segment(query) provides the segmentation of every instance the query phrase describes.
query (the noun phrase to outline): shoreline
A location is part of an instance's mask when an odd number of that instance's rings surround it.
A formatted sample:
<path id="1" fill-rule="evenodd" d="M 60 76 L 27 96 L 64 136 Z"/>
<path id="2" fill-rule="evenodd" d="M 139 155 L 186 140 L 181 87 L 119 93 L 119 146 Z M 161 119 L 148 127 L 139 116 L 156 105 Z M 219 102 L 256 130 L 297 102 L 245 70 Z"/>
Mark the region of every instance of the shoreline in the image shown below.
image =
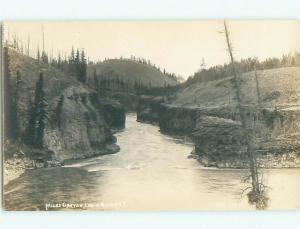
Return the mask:
<path id="1" fill-rule="evenodd" d="M 26 168 L 26 162 L 31 161 L 33 161 L 28 158 L 12 158 L 4 161 L 3 166 L 3 184 L 4 186 L 13 180 L 16 179 L 22 175 L 28 168 Z"/>
<path id="2" fill-rule="evenodd" d="M 114 144 L 110 144 L 105 147 L 104 153 L 103 150 L 98 151 L 102 153 L 94 154 L 90 157 L 86 157 L 74 159 L 71 159 L 63 161 L 54 160 L 41 162 L 38 162 L 27 157 L 18 157 L 10 158 L 6 160 L 4 160 L 3 167 L 3 184 L 4 186 L 8 184 L 10 182 L 18 178 L 28 170 L 37 169 L 56 167 L 61 167 L 67 163 L 73 162 L 84 159 L 113 154 L 114 154 L 120 151 L 120 147 L 118 145 Z"/>
<path id="3" fill-rule="evenodd" d="M 285 153 L 280 155 L 274 155 L 270 154 L 264 155 L 258 155 L 257 160 L 257 168 L 262 169 L 295 169 L 300 168 L 300 155 L 294 152 L 289 153 Z M 216 160 L 211 160 L 206 156 L 202 155 L 198 155 L 192 152 L 188 158 L 192 158 L 196 160 L 203 166 L 206 168 L 227 169 L 249 169 L 248 162 L 246 159 L 241 160 L 239 159 L 232 158 Z"/>

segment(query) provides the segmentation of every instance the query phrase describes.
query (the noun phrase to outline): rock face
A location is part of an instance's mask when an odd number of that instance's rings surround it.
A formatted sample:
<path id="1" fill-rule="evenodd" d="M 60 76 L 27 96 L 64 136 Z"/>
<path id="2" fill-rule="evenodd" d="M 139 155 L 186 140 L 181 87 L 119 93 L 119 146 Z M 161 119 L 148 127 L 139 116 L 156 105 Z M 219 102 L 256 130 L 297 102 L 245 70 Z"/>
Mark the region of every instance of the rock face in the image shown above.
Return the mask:
<path id="1" fill-rule="evenodd" d="M 124 110 L 120 104 L 111 100 L 101 101 L 99 94 L 87 85 L 80 82 L 67 71 L 63 71 L 48 64 L 45 64 L 34 59 L 20 54 L 13 50 L 9 49 L 6 62 L 9 68 L 12 90 L 16 91 L 17 72 L 20 76 L 20 82 L 18 91 L 20 95 L 17 102 L 18 110 L 18 120 L 20 127 L 20 137 L 22 140 L 26 132 L 26 128 L 28 121 L 28 116 L 29 100 L 34 100 L 35 94 L 36 83 L 41 73 L 43 74 L 44 82 L 44 91 L 48 105 L 46 109 L 48 117 L 46 121 L 46 126 L 44 136 L 45 149 L 41 152 L 29 153 L 33 150 L 27 149 L 24 156 L 33 160 L 49 164 L 51 160 L 54 161 L 58 160 L 62 161 L 70 159 L 83 158 L 98 155 L 117 152 L 120 148 L 115 144 L 116 139 L 112 134 L 112 129 L 119 129 L 124 127 L 125 121 L 125 114 Z M 5 155 L 12 158 L 6 150 Z"/>
<path id="2" fill-rule="evenodd" d="M 138 120 L 144 122 L 157 123 L 163 133 L 174 135 L 178 135 L 191 137 L 195 144 L 195 148 L 191 156 L 197 158 L 201 164 L 208 167 L 212 166 L 222 168 L 248 168 L 248 160 L 246 152 L 246 143 L 239 119 L 239 114 L 236 107 L 232 106 L 199 107 L 195 106 L 188 106 L 165 104 L 163 99 L 159 99 L 159 97 L 140 97 L 140 102 L 138 108 Z M 261 114 L 256 113 L 255 109 L 250 107 L 245 107 L 244 111 L 248 121 L 248 125 L 256 125 L 254 129 L 259 129 L 266 139 L 258 138 L 255 146 L 258 159 L 261 167 L 275 168 L 286 167 L 300 167 L 300 136 L 292 133 L 300 132 L 299 119 L 300 115 L 298 110 L 294 110 L 289 108 L 280 110 L 264 109 Z M 259 115 L 260 121 L 256 121 Z"/>
<path id="3" fill-rule="evenodd" d="M 159 97 L 141 96 L 139 100 L 137 112 L 137 117 L 138 121 L 154 123 L 159 124 L 161 131 L 165 133 L 177 135 L 186 135 L 191 136 L 193 131 L 196 126 L 197 122 L 197 118 L 200 116 L 211 116 L 236 120 L 238 116 L 236 108 L 226 106 L 222 107 L 214 107 L 204 108 L 192 106 L 185 106 L 169 104 L 164 103 L 165 100 L 164 97 Z"/>
<path id="4" fill-rule="evenodd" d="M 107 96 L 114 100 L 119 102 L 120 105 L 124 108 L 126 112 L 132 112 L 137 110 L 138 99 L 137 95 L 131 93 L 115 92 L 111 92 L 113 93 L 108 93 L 108 95 Z"/>
<path id="5" fill-rule="evenodd" d="M 197 124 L 193 133 L 193 137 L 195 144 L 195 153 L 199 156 L 198 158 L 202 164 L 206 166 L 227 167 L 246 167 L 246 150 L 244 136 L 241 126 L 240 122 L 227 119 L 208 116 L 204 116 L 197 119 Z"/>
<path id="6" fill-rule="evenodd" d="M 4 180 L 4 185 L 23 174 L 25 170 L 30 169 L 59 166 L 62 165 L 60 161 L 55 160 L 54 153 L 48 150 L 43 150 L 33 149 L 23 143 L 19 140 L 13 142 L 6 139 L 4 146 L 4 160 L 3 167 L 4 177 L 3 182 Z"/>
<path id="7" fill-rule="evenodd" d="M 99 102 L 100 102 L 102 107 L 103 107 L 104 112 L 104 116 L 107 121 L 109 125 L 113 130 L 117 130 L 125 128 L 126 111 L 125 110 L 124 106 L 119 103 L 120 102 L 104 99 L 99 99 L 98 103 Z M 96 103 L 97 105 L 97 101 L 95 101 Z"/>
<path id="8" fill-rule="evenodd" d="M 155 97 L 151 96 L 140 96 L 139 101 L 138 99 L 137 114 L 137 121 L 155 124 L 158 124 L 162 109 L 162 104 L 164 100 L 164 98 L 159 96 Z"/>
<path id="9" fill-rule="evenodd" d="M 52 119 L 45 132 L 45 143 L 47 148 L 55 153 L 55 157 L 60 160 L 75 159 L 89 157 L 96 155 L 118 152 L 119 148 L 115 145 L 113 145 L 114 139 L 108 124 L 105 119 L 105 111 L 100 103 L 97 103 L 97 99 L 96 94 L 83 87 L 70 87 L 65 89 L 61 95 L 51 105 L 52 110 L 57 110 L 52 116 Z"/>
<path id="10" fill-rule="evenodd" d="M 196 125 L 197 118 L 198 114 L 198 110 L 197 109 L 181 107 L 173 106 L 169 105 L 165 105 L 161 107 L 161 113 L 159 117 L 159 123 L 160 129 L 162 132 L 174 135 L 190 135 L 193 131 Z"/>
<path id="11" fill-rule="evenodd" d="M 195 148 L 193 155 L 205 166 L 212 166 L 222 168 L 247 168 L 249 165 L 248 158 L 246 152 L 246 144 L 242 127 L 240 121 L 209 116 L 200 116 L 197 120 L 197 124 L 193 133 L 193 137 L 195 144 Z M 282 112 L 276 111 L 272 112 L 267 110 L 263 112 L 263 117 L 264 125 L 260 126 L 261 122 L 253 129 L 259 131 L 254 135 L 257 137 L 253 147 L 255 150 L 259 167 L 272 168 L 281 168 L 300 167 L 300 138 L 299 134 L 292 134 L 295 130 L 296 126 L 293 125 L 295 119 L 289 118 L 294 114 L 282 114 Z M 259 133 L 264 136 L 259 137 Z"/>

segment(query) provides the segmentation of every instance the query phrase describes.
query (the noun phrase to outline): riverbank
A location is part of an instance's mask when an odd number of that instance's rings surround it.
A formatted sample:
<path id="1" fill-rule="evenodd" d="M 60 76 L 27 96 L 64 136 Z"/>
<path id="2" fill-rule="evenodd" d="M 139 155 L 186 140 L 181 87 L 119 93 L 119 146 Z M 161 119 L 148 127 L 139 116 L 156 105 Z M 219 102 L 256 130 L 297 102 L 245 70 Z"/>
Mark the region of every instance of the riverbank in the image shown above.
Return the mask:
<path id="1" fill-rule="evenodd" d="M 71 159 L 63 161 L 60 161 L 54 158 L 49 157 L 49 151 L 38 151 L 29 147 L 19 143 L 9 143 L 8 147 L 11 154 L 9 158 L 4 158 L 3 169 L 3 184 L 6 185 L 11 181 L 21 176 L 27 170 L 39 169 L 44 168 L 55 167 L 59 167 L 71 160 L 73 161 L 76 160 L 90 158 L 103 155 L 112 154 L 116 153 L 120 151 L 120 147 L 115 144 L 109 144 L 102 148 L 102 149 L 81 157 Z"/>
<path id="2" fill-rule="evenodd" d="M 284 153 L 280 155 L 269 154 L 263 155 L 259 155 L 257 156 L 258 168 L 274 169 L 293 168 L 300 168 L 300 155 L 295 152 L 291 152 L 289 153 Z M 245 169 L 249 168 L 249 164 L 245 157 L 242 161 L 238 158 L 230 158 L 226 160 L 212 160 L 208 157 L 204 155 L 197 155 L 194 150 L 193 150 L 190 156 L 188 157 L 191 158 L 195 159 L 200 162 L 199 163 L 205 167 L 214 167 L 220 169 Z"/>
<path id="3" fill-rule="evenodd" d="M 34 167 L 34 161 L 29 159 L 30 158 L 10 158 L 12 159 L 5 160 L 3 164 L 4 166 L 3 170 L 4 174 L 3 179 L 3 184 L 5 185 L 9 183 L 11 181 L 19 177 L 28 169 L 33 169 Z"/>
<path id="4" fill-rule="evenodd" d="M 229 168 L 248 168 L 248 162 L 246 148 L 246 144 L 242 127 L 237 115 L 238 113 L 234 106 L 205 107 L 189 106 L 185 106 L 170 104 L 165 104 L 160 97 L 141 97 L 139 103 L 138 116 L 138 121 L 148 123 L 158 124 L 161 132 L 173 136 L 190 137 L 196 146 L 190 157 L 195 158 L 205 167 Z M 300 168 L 300 134 L 297 133 L 294 123 L 298 121 L 298 113 L 284 110 L 274 110 L 265 108 L 262 113 L 262 121 L 255 123 L 256 134 L 265 136 L 256 139 L 253 146 L 256 150 L 257 160 L 260 168 Z M 247 111 L 247 116 L 250 121 L 257 119 L 255 110 L 248 106 Z"/>
<path id="5" fill-rule="evenodd" d="M 126 120 L 126 128 L 115 135 L 121 148 L 120 153 L 75 161 L 68 165 L 51 169 L 37 169 L 28 171 L 23 175 L 4 187 L 4 210 L 46 210 L 46 204 L 87 204 L 85 210 L 91 210 L 150 211 L 217 210 L 254 210 L 253 205 L 249 205 L 247 195 L 241 197 L 241 193 L 248 184 L 241 181 L 248 175 L 248 170 L 238 169 L 205 169 L 196 160 L 187 158 L 193 148 L 192 144 L 162 134 L 157 126 L 136 122 L 136 115 L 128 114 Z M 300 169 L 263 169 L 264 178 L 269 189 L 268 196 L 270 200 L 269 210 L 295 209 L 299 208 L 298 192 L 300 183 Z M 56 208 L 47 210 L 79 210 L 77 209 Z M 133 141 L 142 144 L 132 144 Z M 111 206 L 118 206 L 113 210 Z"/>

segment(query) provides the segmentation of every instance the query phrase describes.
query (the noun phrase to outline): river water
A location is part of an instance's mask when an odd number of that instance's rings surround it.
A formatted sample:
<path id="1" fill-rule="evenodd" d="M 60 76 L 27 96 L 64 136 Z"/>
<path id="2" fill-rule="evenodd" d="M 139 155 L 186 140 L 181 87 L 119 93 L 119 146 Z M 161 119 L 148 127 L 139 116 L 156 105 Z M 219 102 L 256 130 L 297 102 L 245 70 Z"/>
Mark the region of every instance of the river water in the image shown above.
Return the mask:
<path id="1" fill-rule="evenodd" d="M 247 196 L 241 192 L 250 185 L 241 181 L 247 174 L 247 170 L 203 168 L 196 160 L 187 158 L 193 148 L 193 144 L 161 134 L 157 126 L 136 122 L 135 114 L 127 114 L 126 127 L 123 131 L 116 134 L 121 151 L 116 154 L 81 160 L 62 167 L 33 170 L 28 171 L 18 178 L 7 184 L 4 188 L 4 198 L 5 210 L 73 210 L 77 209 L 96 210 L 148 210 L 152 211 L 179 210 L 254 210 L 253 206 L 248 204 Z M 275 169 L 273 170 L 264 170 L 264 181 L 269 188 L 268 192 L 269 202 L 268 209 L 291 209 L 300 208 L 300 169 Z"/>

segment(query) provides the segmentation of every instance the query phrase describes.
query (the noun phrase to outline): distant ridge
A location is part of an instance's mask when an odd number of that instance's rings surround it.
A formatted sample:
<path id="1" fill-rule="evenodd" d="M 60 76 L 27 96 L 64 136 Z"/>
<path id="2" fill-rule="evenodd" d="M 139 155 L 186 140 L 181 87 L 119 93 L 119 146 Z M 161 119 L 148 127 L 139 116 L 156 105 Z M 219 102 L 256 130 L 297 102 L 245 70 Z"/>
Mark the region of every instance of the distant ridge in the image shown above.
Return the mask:
<path id="1" fill-rule="evenodd" d="M 156 87 L 171 86 L 175 85 L 179 83 L 176 78 L 165 74 L 157 68 L 151 65 L 145 63 L 141 63 L 127 59 L 109 59 L 111 60 L 106 60 L 100 63 L 94 64 L 90 64 L 87 70 L 87 74 L 89 81 L 93 80 L 95 73 L 99 79 L 105 79 L 118 78 L 133 87 L 135 83 L 144 86 L 149 86 Z"/>

